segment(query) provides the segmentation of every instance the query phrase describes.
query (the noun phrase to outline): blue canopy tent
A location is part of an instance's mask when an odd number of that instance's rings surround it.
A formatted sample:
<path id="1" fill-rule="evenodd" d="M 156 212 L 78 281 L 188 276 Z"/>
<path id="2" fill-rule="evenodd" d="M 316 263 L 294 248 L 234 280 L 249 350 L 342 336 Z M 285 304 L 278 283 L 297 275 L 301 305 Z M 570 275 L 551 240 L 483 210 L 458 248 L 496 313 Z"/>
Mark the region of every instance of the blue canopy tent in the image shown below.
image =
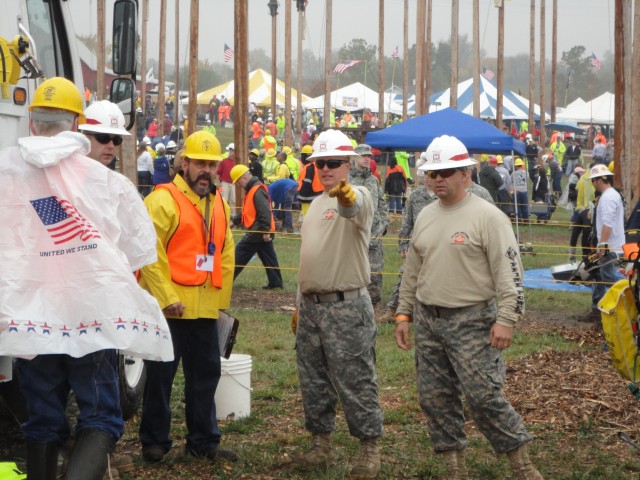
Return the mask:
<path id="1" fill-rule="evenodd" d="M 437 112 L 423 115 L 391 126 L 379 131 L 368 132 L 366 136 L 366 143 L 376 148 L 383 149 L 415 151 L 424 151 L 435 137 L 447 134 L 458 138 L 466 147 L 470 153 L 485 153 L 514 152 L 521 155 L 525 155 L 525 144 L 504 133 L 489 123 L 451 108 L 446 108 Z"/>

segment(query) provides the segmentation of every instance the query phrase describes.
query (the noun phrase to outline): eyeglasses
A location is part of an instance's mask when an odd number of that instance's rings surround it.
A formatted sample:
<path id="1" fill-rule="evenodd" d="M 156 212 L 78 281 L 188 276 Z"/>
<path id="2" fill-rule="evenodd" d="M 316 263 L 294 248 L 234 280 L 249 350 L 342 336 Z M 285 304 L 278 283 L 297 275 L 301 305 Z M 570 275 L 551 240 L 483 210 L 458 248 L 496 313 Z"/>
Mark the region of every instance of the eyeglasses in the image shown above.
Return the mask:
<path id="1" fill-rule="evenodd" d="M 436 179 L 438 175 L 443 179 L 448 178 L 455 174 L 455 173 L 461 169 L 451 168 L 450 169 L 434 170 L 426 171 L 426 175 L 430 178 L 432 179 Z"/>
<path id="2" fill-rule="evenodd" d="M 336 169 L 338 168 L 342 165 L 346 163 L 350 163 L 348 161 L 340 160 L 327 160 L 319 159 L 315 161 L 315 163 L 318 169 L 322 169 L 326 166 L 330 169 Z"/>
<path id="3" fill-rule="evenodd" d="M 120 136 L 111 136 L 107 134 L 94 134 L 93 136 L 99 144 L 105 145 L 109 143 L 109 142 L 113 142 L 114 146 L 119 146 L 123 141 L 122 137 Z"/>

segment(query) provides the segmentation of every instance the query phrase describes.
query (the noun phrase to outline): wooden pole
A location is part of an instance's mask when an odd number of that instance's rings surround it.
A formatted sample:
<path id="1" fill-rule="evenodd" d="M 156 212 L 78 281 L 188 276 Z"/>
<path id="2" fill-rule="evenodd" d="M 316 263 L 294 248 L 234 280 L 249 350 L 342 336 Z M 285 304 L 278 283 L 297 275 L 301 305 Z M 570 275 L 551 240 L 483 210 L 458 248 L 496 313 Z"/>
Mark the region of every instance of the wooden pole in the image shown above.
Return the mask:
<path id="1" fill-rule="evenodd" d="M 189 56 L 189 94 L 188 117 L 188 123 L 186 131 L 184 133 L 186 137 L 195 131 L 197 119 L 197 88 L 198 66 L 198 48 L 199 26 L 199 0 L 191 0 L 190 13 L 190 30 L 189 39 L 190 43 Z"/>
<path id="2" fill-rule="evenodd" d="M 480 102 L 479 98 L 480 92 L 480 38 L 479 13 L 479 0 L 473 0 L 473 78 L 473 116 L 480 119 Z"/>
<path id="3" fill-rule="evenodd" d="M 530 0 L 530 52 L 529 69 L 530 67 L 529 76 L 529 106 L 528 129 L 528 133 L 533 133 L 535 125 L 535 102 L 534 98 L 535 90 L 535 0 Z"/>
<path id="4" fill-rule="evenodd" d="M 326 129 L 329 125 L 329 115 L 331 104 L 331 100 L 330 96 L 331 90 L 331 81 L 332 71 L 331 67 L 332 59 L 332 53 L 331 49 L 332 41 L 332 0 L 326 0 L 326 20 L 325 29 L 326 33 L 325 44 L 325 57 L 324 68 L 325 72 L 324 79 L 324 96 L 323 125 Z"/>
<path id="5" fill-rule="evenodd" d="M 432 52 L 431 48 L 432 28 L 432 0 L 427 0 L 427 17 L 426 34 L 425 57 L 425 82 L 424 105 L 425 112 L 429 113 L 430 108 L 431 68 L 431 64 Z"/>
<path id="6" fill-rule="evenodd" d="M 545 0 L 540 0 L 540 60 L 539 75 L 540 103 L 539 101 L 540 109 L 540 139 L 539 143 L 540 147 L 544 149 L 546 146 L 545 117 L 545 61 L 546 57 L 545 50 L 546 41 L 545 30 L 546 32 L 545 23 L 546 18 L 545 5 Z"/>
<path id="7" fill-rule="evenodd" d="M 140 74 L 141 80 L 141 103 L 145 117 L 151 113 L 146 110 L 146 82 L 147 60 L 147 32 L 149 12 L 149 0 L 143 0 L 142 6 L 141 50 L 141 70 Z"/>
<path id="8" fill-rule="evenodd" d="M 179 55 L 180 45 L 179 38 L 180 40 L 179 29 L 179 0 L 175 0 L 175 11 L 174 15 L 175 27 L 175 38 L 174 42 L 175 48 L 175 69 L 174 98 L 175 96 L 174 105 L 174 118 L 172 119 L 177 129 L 181 110 L 180 87 L 180 72 Z"/>
<path id="9" fill-rule="evenodd" d="M 614 48 L 615 52 L 614 61 L 614 72 L 615 112 L 614 165 L 615 171 L 613 179 L 615 186 L 623 188 L 623 193 L 629 192 L 628 187 L 632 185 L 627 178 L 621 178 L 620 173 L 622 170 L 620 161 L 621 157 L 620 153 L 624 148 L 624 141 L 627 128 L 625 115 L 626 111 L 625 104 L 625 87 L 626 83 L 625 74 L 625 62 L 626 40 L 625 23 L 623 19 L 623 0 L 615 0 L 614 39 Z"/>
<path id="10" fill-rule="evenodd" d="M 558 36 L 557 13 L 557 0 L 553 0 L 552 9 L 552 48 L 551 71 L 551 88 L 550 111 L 550 118 L 551 122 L 555 122 L 556 118 L 557 98 L 557 46 Z"/>
<path id="11" fill-rule="evenodd" d="M 417 0 L 417 13 L 416 17 L 417 21 L 416 26 L 416 62 L 415 109 L 415 114 L 420 115 L 424 114 L 424 102 L 423 98 L 424 92 L 424 60 L 425 40 L 426 30 L 425 32 L 426 18 L 426 7 L 425 0 Z"/>
<path id="12" fill-rule="evenodd" d="M 459 7 L 459 0 L 452 0 L 451 25 L 451 59 L 450 82 L 450 108 L 457 108 L 458 78 L 458 41 Z"/>
<path id="13" fill-rule="evenodd" d="M 271 94 L 271 115 L 275 119 L 276 111 L 276 94 L 277 72 L 277 15 L 272 15 L 272 51 Z M 277 137 L 277 131 L 276 134 Z"/>
<path id="14" fill-rule="evenodd" d="M 628 73 L 629 77 L 634 73 L 640 71 L 640 0 L 634 0 L 633 7 L 633 34 L 631 66 Z M 637 161 L 631 161 L 631 159 L 637 159 L 640 154 L 640 136 L 636 134 L 628 136 L 631 140 L 631 148 L 628 156 L 633 188 L 627 195 L 640 191 L 640 175 Z M 637 76 L 633 85 L 631 97 L 630 128 L 632 132 L 636 132 L 640 131 L 640 89 L 637 84 Z M 628 15 L 629 19 L 632 16 Z"/>
<path id="15" fill-rule="evenodd" d="M 384 76 L 385 66 L 384 43 L 384 0 L 379 0 L 379 26 L 378 49 L 378 66 L 379 92 L 380 90 L 378 109 L 378 126 L 384 126 L 384 114 L 385 110 L 384 105 L 385 78 Z"/>
<path id="16" fill-rule="evenodd" d="M 285 95 L 284 116 L 286 120 L 284 139 L 284 145 L 292 146 L 292 134 L 291 115 L 292 111 L 291 92 L 291 72 L 292 50 L 292 40 L 291 17 L 292 2 L 288 1 L 285 1 Z"/>
<path id="17" fill-rule="evenodd" d="M 234 140 L 237 163 L 248 164 L 248 144 L 249 130 L 248 107 L 249 74 L 248 53 L 248 0 L 234 0 L 234 53 Z M 242 205 L 244 189 L 236 184 L 236 205 Z"/>
<path id="18" fill-rule="evenodd" d="M 409 56 L 408 35 L 409 11 L 408 0 L 404 0 L 404 11 L 403 34 L 403 100 L 402 117 L 403 121 L 408 118 L 407 111 L 407 106 L 409 95 Z"/>
<path id="19" fill-rule="evenodd" d="M 157 102 L 158 112 L 159 132 L 162 132 L 162 128 L 165 109 L 165 85 L 166 63 L 166 11 L 167 9 L 166 0 L 161 0 L 160 3 L 159 35 L 158 78 L 158 89 Z"/>
<path id="20" fill-rule="evenodd" d="M 295 122 L 297 131 L 301 133 L 304 126 L 302 124 L 302 66 L 303 44 L 305 21 L 305 15 L 303 10 L 298 11 L 298 24 L 297 47 L 297 69 L 296 73 L 297 77 L 296 108 L 296 118 Z M 289 118 L 286 122 L 290 122 Z"/>
<path id="21" fill-rule="evenodd" d="M 504 1 L 502 1 L 498 8 L 498 35 L 497 58 L 497 87 L 496 110 L 496 127 L 501 130 L 503 125 L 503 103 L 504 89 L 503 85 L 504 65 L 504 14 L 505 16 Z"/>
<path id="22" fill-rule="evenodd" d="M 100 100 L 105 99 L 106 88 L 105 87 L 105 74 L 104 76 L 105 68 L 105 0 L 98 0 L 97 5 L 97 42 L 96 65 L 97 69 L 96 76 L 96 83 L 97 99 Z"/>

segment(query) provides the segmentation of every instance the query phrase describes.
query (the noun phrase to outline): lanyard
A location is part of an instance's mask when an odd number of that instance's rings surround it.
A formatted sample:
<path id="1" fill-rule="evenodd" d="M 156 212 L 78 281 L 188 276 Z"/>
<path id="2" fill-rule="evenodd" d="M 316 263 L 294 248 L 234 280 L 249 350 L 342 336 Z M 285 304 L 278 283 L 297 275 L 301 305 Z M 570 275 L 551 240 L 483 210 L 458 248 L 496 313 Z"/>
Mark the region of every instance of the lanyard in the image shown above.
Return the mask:
<path id="1" fill-rule="evenodd" d="M 210 224 L 211 220 L 210 215 L 210 194 L 207 194 L 206 198 L 205 213 L 204 217 L 202 217 L 203 243 L 203 247 L 205 255 L 215 255 L 215 246 L 212 240 L 211 235 L 211 231 Z M 215 228 L 215 215 L 213 221 L 213 228 Z"/>

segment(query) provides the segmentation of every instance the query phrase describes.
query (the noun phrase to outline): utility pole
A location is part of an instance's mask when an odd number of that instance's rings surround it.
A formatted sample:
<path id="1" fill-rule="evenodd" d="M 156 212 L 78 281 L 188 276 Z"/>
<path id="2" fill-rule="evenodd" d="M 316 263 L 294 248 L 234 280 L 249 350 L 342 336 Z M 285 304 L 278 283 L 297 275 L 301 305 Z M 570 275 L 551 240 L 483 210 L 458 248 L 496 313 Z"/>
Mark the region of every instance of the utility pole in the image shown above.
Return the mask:
<path id="1" fill-rule="evenodd" d="M 296 124 L 297 130 L 301 133 L 304 126 L 302 124 L 302 67 L 303 45 L 305 22 L 305 5 L 303 1 L 297 2 L 298 16 L 297 54 L 297 81 L 296 104 Z"/>
<path id="2" fill-rule="evenodd" d="M 105 67 L 105 0 L 98 0 L 97 5 L 97 41 L 96 64 L 96 80 L 97 100 L 105 99 L 105 79 L 104 75 Z"/>
<path id="3" fill-rule="evenodd" d="M 175 38 L 174 42 L 175 48 L 175 78 L 174 95 L 175 99 L 174 110 L 174 117 L 172 120 L 178 129 L 178 124 L 180 117 L 181 108 L 180 87 L 179 78 L 180 80 L 179 65 L 179 53 L 180 47 L 179 38 L 180 40 L 179 31 L 179 0 L 175 0 L 175 12 L 174 16 L 175 24 Z"/>
<path id="4" fill-rule="evenodd" d="M 551 82 L 550 117 L 551 122 L 555 122 L 556 118 L 557 98 L 557 43 L 558 37 L 557 14 L 557 0 L 553 0 L 552 9 L 552 43 L 551 76 Z"/>
<path id="5" fill-rule="evenodd" d="M 423 98 L 424 92 L 424 59 L 425 43 L 426 7 L 425 0 L 417 0 L 417 8 L 416 39 L 416 64 L 415 107 L 415 112 L 416 116 L 424 114 L 424 102 Z"/>
<path id="6" fill-rule="evenodd" d="M 325 56 L 324 69 L 325 69 L 324 92 L 323 125 L 326 129 L 329 125 L 329 116 L 331 104 L 331 100 L 330 96 L 331 90 L 331 81 L 332 71 L 331 67 L 332 59 L 331 51 L 332 39 L 332 0 L 326 0 L 326 20 L 325 29 L 326 33 L 325 46 Z"/>
<path id="7" fill-rule="evenodd" d="M 480 39 L 479 16 L 479 0 L 473 0 L 473 69 L 473 116 L 480 119 L 480 103 L 479 99 L 480 89 Z"/>
<path id="8" fill-rule="evenodd" d="M 614 166 L 615 170 L 613 179 L 615 186 L 622 187 L 623 192 L 628 192 L 627 187 L 634 185 L 625 178 L 621 178 L 620 173 L 625 169 L 626 165 L 621 165 L 620 159 L 622 158 L 621 152 L 625 147 L 624 139 L 628 128 L 625 105 L 626 91 L 625 64 L 626 56 L 627 38 L 629 32 L 624 28 L 631 25 L 623 19 L 623 0 L 615 0 L 614 36 L 614 84 L 615 102 L 614 106 L 615 110 L 614 151 Z"/>
<path id="9" fill-rule="evenodd" d="M 543 150 L 546 146 L 546 136 L 545 125 L 546 121 L 545 114 L 545 59 L 546 58 L 545 49 L 546 40 L 545 33 L 546 30 L 545 25 L 546 16 L 545 7 L 545 0 L 540 0 L 540 65 L 539 69 L 540 95 L 540 136 L 539 145 Z"/>
<path id="10" fill-rule="evenodd" d="M 458 34 L 459 12 L 459 0 L 452 0 L 451 25 L 451 60 L 450 83 L 450 107 L 456 109 L 457 105 L 458 67 Z"/>
<path id="11" fill-rule="evenodd" d="M 189 39 L 190 43 L 189 54 L 189 95 L 187 131 L 183 132 L 186 137 L 195 131 L 197 119 L 197 88 L 198 66 L 198 49 L 199 27 L 199 0 L 191 0 L 190 13 L 190 30 Z"/>
<path id="12" fill-rule="evenodd" d="M 431 71 L 431 57 L 432 19 L 432 0 L 427 0 L 427 17 L 425 55 L 425 81 L 424 104 L 425 112 L 429 114 L 430 108 L 430 91 L 431 83 L 430 79 Z"/>
<path id="13" fill-rule="evenodd" d="M 631 44 L 632 51 L 630 62 L 630 66 L 628 74 L 630 78 L 636 72 L 640 71 L 640 0 L 634 0 L 633 5 L 633 38 Z M 640 174 L 638 170 L 638 162 L 632 162 L 631 159 L 635 159 L 640 153 L 640 136 L 630 134 L 627 138 L 631 139 L 630 151 L 628 157 L 630 166 L 631 176 L 635 181 L 632 188 L 626 193 L 630 197 L 631 193 L 640 191 Z M 631 121 L 629 127 L 631 132 L 637 132 L 640 127 L 640 89 L 634 81 L 634 87 L 631 93 L 631 110 L 630 115 Z M 629 4 L 626 11 L 630 10 L 630 2 L 623 2 Z M 630 11 L 628 17 L 631 24 L 631 16 Z"/>
<path id="14" fill-rule="evenodd" d="M 501 1 L 498 7 L 498 36 L 497 59 L 497 87 L 496 110 L 496 127 L 502 131 L 503 107 L 503 85 L 504 63 L 504 0 Z"/>
<path id="15" fill-rule="evenodd" d="M 268 6 L 272 20 L 272 56 L 271 89 L 271 116 L 275 116 L 276 108 L 276 93 L 277 71 L 277 58 L 276 41 L 278 8 L 279 4 L 277 0 L 269 0 Z"/>
<path id="16" fill-rule="evenodd" d="M 141 104 L 145 117 L 151 113 L 147 111 L 146 104 L 146 92 L 147 48 L 147 33 L 149 10 L 149 0 L 143 0 L 142 5 L 141 53 L 141 70 L 140 74 L 141 80 Z"/>
<path id="17" fill-rule="evenodd" d="M 529 76 L 529 105 L 528 128 L 528 133 L 533 134 L 535 126 L 535 103 L 534 99 L 535 87 L 535 0 L 530 0 L 530 54 L 529 69 L 530 67 Z"/>
<path id="18" fill-rule="evenodd" d="M 165 87 L 166 61 L 166 11 L 167 9 L 166 0 L 160 0 L 160 18 L 159 41 L 158 72 L 158 84 L 157 103 L 158 111 L 157 115 L 159 126 L 159 131 L 162 131 L 163 127 L 164 114 L 165 110 L 165 97 L 164 93 Z"/>
<path id="19" fill-rule="evenodd" d="M 404 0 L 404 12 L 403 35 L 403 100 L 402 117 L 403 121 L 407 119 L 407 101 L 409 97 L 409 61 L 408 54 L 409 50 L 408 43 L 408 19 L 409 15 L 408 0 Z"/>
<path id="20" fill-rule="evenodd" d="M 235 150 L 237 155 L 237 163 L 247 163 L 249 125 L 248 114 L 248 12 L 248 0 L 234 0 L 234 12 L 235 16 L 234 23 L 234 137 Z M 236 198 L 241 202 L 243 189 L 236 185 Z"/>
<path id="21" fill-rule="evenodd" d="M 383 126 L 385 124 L 384 119 L 384 102 L 385 80 L 384 73 L 385 67 L 384 44 L 384 0 L 379 0 L 379 26 L 378 49 L 378 73 L 380 89 L 378 114 L 379 126 Z"/>
<path id="22" fill-rule="evenodd" d="M 292 146 L 292 135 L 291 114 L 292 110 L 291 93 L 291 73 L 292 47 L 291 42 L 292 38 L 291 23 L 291 11 L 292 7 L 290 1 L 285 1 L 285 103 L 284 110 L 285 122 L 284 145 Z M 274 119 L 276 119 L 274 111 Z"/>

